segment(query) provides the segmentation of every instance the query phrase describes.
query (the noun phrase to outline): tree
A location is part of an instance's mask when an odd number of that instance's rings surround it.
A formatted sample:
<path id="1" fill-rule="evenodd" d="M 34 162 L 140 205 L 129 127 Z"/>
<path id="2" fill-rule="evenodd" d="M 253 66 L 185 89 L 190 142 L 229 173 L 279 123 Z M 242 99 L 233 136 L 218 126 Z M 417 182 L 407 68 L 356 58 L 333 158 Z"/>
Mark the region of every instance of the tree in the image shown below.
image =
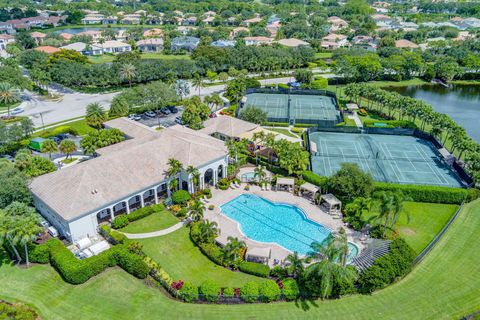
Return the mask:
<path id="1" fill-rule="evenodd" d="M 374 218 L 378 220 L 383 220 L 383 236 L 385 237 L 388 228 L 393 229 L 399 215 L 402 211 L 403 207 L 403 202 L 409 199 L 400 192 L 393 192 L 388 191 L 384 192 L 380 192 L 375 194 L 375 199 L 377 200 L 378 212 Z M 407 219 L 409 222 L 409 216 L 407 212 Z"/>
<path id="2" fill-rule="evenodd" d="M 195 192 L 197 187 L 199 186 L 200 178 L 200 174 L 199 170 L 195 167 L 191 165 L 189 165 L 186 170 L 191 180 L 193 185 L 193 190 L 191 191 Z"/>
<path id="3" fill-rule="evenodd" d="M 212 243 L 214 240 L 218 235 L 219 231 L 217 226 L 219 225 L 215 222 L 212 222 L 208 220 L 207 220 L 200 222 L 199 229 L 199 240 L 203 243 Z"/>
<path id="4" fill-rule="evenodd" d="M 458 64 L 454 59 L 450 57 L 445 57 L 447 58 L 442 58 L 437 61 L 434 66 L 436 74 L 436 77 L 442 80 L 446 81 L 450 81 L 456 76 L 462 73 L 463 72 L 459 65 Z"/>
<path id="5" fill-rule="evenodd" d="M 195 201 L 195 203 L 189 207 L 189 215 L 193 221 L 199 221 L 204 218 L 203 217 L 205 209 L 205 205 L 200 201 Z"/>
<path id="6" fill-rule="evenodd" d="M 294 72 L 294 76 L 296 81 L 301 83 L 304 84 L 310 84 L 314 79 L 314 77 L 312 71 L 306 69 L 302 69 Z"/>
<path id="7" fill-rule="evenodd" d="M 294 251 L 294 253 L 287 256 L 286 261 L 290 263 L 289 264 L 287 268 L 287 269 L 290 275 L 291 274 L 293 278 L 297 278 L 303 274 L 304 270 L 304 261 L 299 255 L 297 251 Z"/>
<path id="8" fill-rule="evenodd" d="M 0 185 L 2 186 L 0 189 L 0 209 L 3 209 L 11 203 L 16 201 L 28 204 L 31 203 L 32 199 L 31 194 L 28 188 L 28 179 L 25 174 L 16 168 L 8 161 L 4 159 L 4 162 L 0 162 Z"/>
<path id="9" fill-rule="evenodd" d="M 21 32 L 17 32 L 15 36 L 15 43 L 25 50 L 27 49 L 31 49 L 37 46 L 35 41 L 28 32 L 24 31 L 19 31 Z"/>
<path id="10" fill-rule="evenodd" d="M 197 89 L 198 89 L 198 97 L 200 97 L 201 93 L 201 88 L 205 87 L 205 83 L 203 78 L 199 75 L 197 74 L 196 73 L 191 81 L 193 87 Z"/>
<path id="11" fill-rule="evenodd" d="M 129 87 L 131 87 L 132 81 L 137 75 L 136 67 L 132 64 L 131 63 L 127 63 L 121 66 L 119 73 L 121 79 L 128 80 L 129 84 Z"/>
<path id="12" fill-rule="evenodd" d="M 87 105 L 86 112 L 86 116 L 85 116 L 87 124 L 91 126 L 96 128 L 100 128 L 103 123 L 107 120 L 106 114 L 102 106 L 98 103 L 91 103 Z"/>
<path id="13" fill-rule="evenodd" d="M 34 127 L 34 125 L 32 119 L 28 117 L 24 118 L 20 121 L 20 126 L 23 132 L 25 138 L 26 137 L 30 137 L 31 133 L 32 134 Z"/>
<path id="14" fill-rule="evenodd" d="M 223 250 L 224 256 L 224 261 L 226 261 L 230 264 L 236 267 L 239 261 L 240 257 L 241 250 L 245 249 L 246 245 L 244 241 L 241 241 L 237 239 L 239 238 L 229 236 L 227 239 L 228 243 L 224 246 Z"/>
<path id="15" fill-rule="evenodd" d="M 267 121 L 267 112 L 266 112 L 261 109 L 257 107 L 249 106 L 242 110 L 239 116 L 242 119 L 246 121 L 261 125 L 264 125 Z"/>
<path id="16" fill-rule="evenodd" d="M 77 150 L 77 146 L 75 145 L 74 141 L 68 139 L 64 139 L 60 144 L 58 148 L 60 152 L 66 154 L 66 159 L 74 152 Z"/>
<path id="17" fill-rule="evenodd" d="M 183 166 L 181 162 L 179 160 L 172 158 L 171 157 L 168 161 L 168 168 L 166 173 L 167 177 L 169 180 L 169 188 L 174 190 L 177 189 L 178 185 L 178 179 L 175 179 L 175 176 L 183 170 Z"/>
<path id="18" fill-rule="evenodd" d="M 49 158 L 51 161 L 51 154 L 57 152 L 58 152 L 58 147 L 59 147 L 56 142 L 50 139 L 46 139 L 42 144 L 41 151 L 43 153 L 47 153 L 49 154 Z"/>
<path id="19" fill-rule="evenodd" d="M 88 64 L 89 62 L 88 58 L 80 53 L 74 50 L 61 49 L 61 50 L 50 55 L 48 61 L 50 65 L 56 64 L 57 63 L 61 61 L 75 62 L 83 64 Z M 78 74 L 73 74 L 76 75 Z"/>
<path id="20" fill-rule="evenodd" d="M 254 170 L 254 178 L 258 179 L 259 184 L 263 186 L 266 176 L 267 175 L 265 170 L 265 166 L 256 166 Z"/>
<path id="21" fill-rule="evenodd" d="M 177 79 L 174 85 L 174 89 L 177 95 L 182 99 L 186 97 L 190 94 L 190 86 L 188 82 L 188 81 L 180 79 L 178 81 Z"/>
<path id="22" fill-rule="evenodd" d="M 329 181 L 330 188 L 334 194 L 344 202 L 348 202 L 358 197 L 369 197 L 373 189 L 373 179 L 371 175 L 362 171 L 356 164 L 348 163 L 343 163 L 339 171 L 332 176 Z"/>
<path id="23" fill-rule="evenodd" d="M 128 102 L 123 96 L 119 95 L 113 98 L 110 108 L 108 112 L 109 117 L 120 117 L 128 115 L 129 111 L 129 106 Z"/>
<path id="24" fill-rule="evenodd" d="M 19 92 L 13 86 L 6 82 L 0 82 L 0 105 L 6 105 L 7 107 L 7 116 L 10 117 L 10 110 L 11 104 L 12 104 L 19 101 Z"/>

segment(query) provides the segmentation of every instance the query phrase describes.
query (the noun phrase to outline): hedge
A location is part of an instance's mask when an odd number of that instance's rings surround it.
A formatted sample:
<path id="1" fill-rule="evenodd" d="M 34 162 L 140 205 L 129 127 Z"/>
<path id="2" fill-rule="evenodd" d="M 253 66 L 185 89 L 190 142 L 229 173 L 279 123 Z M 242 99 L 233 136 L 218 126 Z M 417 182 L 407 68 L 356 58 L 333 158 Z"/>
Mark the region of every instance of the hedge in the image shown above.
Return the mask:
<path id="1" fill-rule="evenodd" d="M 92 277 L 101 273 L 107 268 L 117 265 L 129 273 L 140 279 L 146 278 L 150 270 L 143 260 L 140 256 L 129 251 L 126 247 L 121 245 L 113 247 L 95 256 L 81 260 L 77 259 L 58 239 L 50 239 L 45 244 L 49 249 L 50 263 L 60 274 L 65 281 L 72 284 L 80 284 L 85 282 Z"/>
<path id="2" fill-rule="evenodd" d="M 49 263 L 50 259 L 50 249 L 48 245 L 49 244 L 43 243 L 45 244 L 36 245 L 33 249 L 29 249 L 29 258 L 31 262 L 42 263 L 40 264 L 45 264 Z"/>
<path id="3" fill-rule="evenodd" d="M 301 128 L 307 128 L 314 127 L 317 125 L 315 124 L 306 124 L 300 123 L 296 123 L 295 122 L 294 127 Z"/>
<path id="4" fill-rule="evenodd" d="M 468 202 L 477 199 L 480 195 L 480 190 L 474 188 L 470 189 L 446 187 L 440 186 L 428 186 L 404 184 L 385 183 L 381 182 L 374 182 L 374 191 L 400 191 L 413 201 L 418 202 L 443 203 L 446 204 L 460 204 L 464 201 Z"/>
<path id="5" fill-rule="evenodd" d="M 193 284 L 189 282 L 185 282 L 182 287 L 179 291 L 179 296 L 186 302 L 191 302 L 197 300 L 198 296 L 198 287 L 194 286 Z"/>
<path id="6" fill-rule="evenodd" d="M 299 288 L 297 283 L 295 279 L 290 278 L 283 281 L 283 286 L 282 293 L 286 300 L 290 301 L 291 300 L 295 300 L 299 295 Z"/>
<path id="7" fill-rule="evenodd" d="M 172 196 L 172 200 L 174 204 L 183 204 L 190 200 L 191 200 L 191 196 L 187 191 L 183 190 L 179 190 L 175 192 L 174 192 Z"/>
<path id="8" fill-rule="evenodd" d="M 245 261 L 242 261 L 239 265 L 239 270 L 245 273 L 246 273 L 262 277 L 268 277 L 270 273 L 270 268 L 266 265 L 258 263 Z"/>
<path id="9" fill-rule="evenodd" d="M 245 302 L 251 303 L 257 301 L 259 292 L 258 283 L 256 282 L 247 282 L 241 289 L 241 299 Z"/>
<path id="10" fill-rule="evenodd" d="M 200 294 L 202 294 L 205 299 L 209 302 L 217 302 L 220 289 L 219 287 L 214 281 L 210 280 L 207 280 L 203 282 L 199 288 Z"/>
<path id="11" fill-rule="evenodd" d="M 259 288 L 259 293 L 262 302 L 270 302 L 274 301 L 278 299 L 280 295 L 280 290 L 276 282 L 272 280 L 270 280 L 260 283 Z"/>
<path id="12" fill-rule="evenodd" d="M 222 296 L 226 298 L 233 298 L 234 296 L 234 288 L 228 287 L 223 289 Z"/>
<path id="13" fill-rule="evenodd" d="M 289 124 L 284 122 L 266 122 L 265 126 L 278 127 L 289 127 Z"/>
<path id="14" fill-rule="evenodd" d="M 127 216 L 128 215 L 122 214 L 115 217 L 111 224 L 112 228 L 117 229 L 123 228 L 129 224 L 129 220 Z"/>
<path id="15" fill-rule="evenodd" d="M 322 176 L 319 175 L 311 171 L 304 171 L 301 173 L 303 180 L 304 180 L 319 187 L 323 190 L 327 189 L 328 183 L 328 177 Z"/>
<path id="16" fill-rule="evenodd" d="M 128 222 L 132 222 L 148 216 L 152 214 L 154 211 L 152 207 L 150 206 L 146 206 L 144 207 L 139 209 L 127 215 Z"/>
<path id="17" fill-rule="evenodd" d="M 65 125 L 61 126 L 59 126 L 55 128 L 51 129 L 48 129 L 44 131 L 40 134 L 40 137 L 45 138 L 52 137 L 50 136 L 55 136 L 61 134 L 70 134 L 74 136 L 78 136 L 79 133 L 78 132 L 75 128 Z"/>
<path id="18" fill-rule="evenodd" d="M 126 243 L 128 239 L 124 234 L 117 231 L 113 230 L 107 225 L 103 225 L 101 226 L 100 227 L 100 231 L 103 236 L 110 242 L 115 245 L 118 244 Z"/>

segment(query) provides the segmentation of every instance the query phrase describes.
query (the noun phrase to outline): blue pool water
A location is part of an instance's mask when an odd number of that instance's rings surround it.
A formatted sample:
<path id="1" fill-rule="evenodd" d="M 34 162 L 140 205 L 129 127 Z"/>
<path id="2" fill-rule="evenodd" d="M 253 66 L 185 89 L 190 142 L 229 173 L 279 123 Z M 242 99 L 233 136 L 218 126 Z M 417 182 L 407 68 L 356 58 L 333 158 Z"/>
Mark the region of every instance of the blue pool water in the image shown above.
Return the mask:
<path id="1" fill-rule="evenodd" d="M 274 203 L 254 195 L 244 194 L 221 206 L 222 213 L 240 224 L 240 228 L 243 234 L 249 238 L 256 241 L 270 243 L 274 242 L 283 247 L 291 251 L 296 251 L 300 254 L 306 254 L 311 250 L 310 246 L 312 242 L 318 242 L 322 243 L 329 235 L 331 231 L 327 228 L 307 218 L 303 212 L 297 207 L 286 204 Z"/>

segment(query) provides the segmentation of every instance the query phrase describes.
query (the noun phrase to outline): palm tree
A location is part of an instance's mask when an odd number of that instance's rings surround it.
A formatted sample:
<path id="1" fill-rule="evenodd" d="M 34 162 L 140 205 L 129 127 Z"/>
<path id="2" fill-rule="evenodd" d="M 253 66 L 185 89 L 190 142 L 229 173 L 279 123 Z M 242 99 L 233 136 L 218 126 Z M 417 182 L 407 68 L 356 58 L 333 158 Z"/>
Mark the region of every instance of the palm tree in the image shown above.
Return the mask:
<path id="1" fill-rule="evenodd" d="M 10 246 L 15 254 L 18 263 L 20 263 L 22 259 L 17 249 L 14 244 L 13 239 L 12 241 L 13 236 L 12 236 L 14 229 L 14 224 L 15 222 L 13 218 L 5 211 L 4 210 L 0 210 L 0 244 L 6 243 L 7 241 Z"/>
<path id="2" fill-rule="evenodd" d="M 383 236 L 385 236 L 390 220 L 391 215 L 395 205 L 395 200 L 392 192 L 378 192 L 375 196 L 378 202 L 378 214 L 373 219 L 383 220 L 383 225 L 384 229 L 383 232 Z"/>
<path id="3" fill-rule="evenodd" d="M 194 88 L 198 89 L 198 97 L 200 97 L 201 93 L 201 87 L 202 89 L 205 85 L 205 83 L 203 79 L 200 75 L 197 74 L 196 73 L 191 81 Z"/>
<path id="4" fill-rule="evenodd" d="M 218 226 L 216 222 L 212 222 L 208 220 L 204 220 L 206 221 L 201 222 L 199 226 L 199 230 L 200 232 L 199 236 L 201 242 L 210 242 L 215 238 L 216 238 L 219 232 L 218 228 L 216 227 Z"/>
<path id="5" fill-rule="evenodd" d="M 299 256 L 297 250 L 296 252 L 295 250 L 293 254 L 289 254 L 285 260 L 289 262 L 289 266 L 287 268 L 288 272 L 294 277 L 292 278 L 296 278 L 302 274 L 303 274 L 304 270 L 304 260 Z"/>
<path id="6" fill-rule="evenodd" d="M 230 263 L 235 266 L 237 262 L 240 257 L 240 251 L 245 248 L 246 248 L 246 246 L 245 242 L 238 239 L 239 238 L 229 236 L 227 239 L 229 242 L 225 245 L 223 249 L 224 255 L 224 259 Z"/>
<path id="7" fill-rule="evenodd" d="M 196 201 L 193 205 L 189 207 L 190 211 L 189 210 L 189 215 L 192 219 L 193 221 L 197 221 L 202 220 L 205 209 L 205 205 L 200 201 Z"/>
<path id="8" fill-rule="evenodd" d="M 134 65 L 130 63 L 124 63 L 126 64 L 122 65 L 119 72 L 120 72 L 120 77 L 123 79 L 128 80 L 129 84 L 129 86 L 130 88 L 132 84 L 132 80 L 136 77 L 137 74 L 135 65 Z"/>
<path id="9" fill-rule="evenodd" d="M 18 90 L 8 83 L 4 82 L 0 82 L 0 104 L 6 105 L 7 107 L 7 116 L 10 117 L 10 105 L 16 102 L 20 101 L 19 94 Z"/>
<path id="10" fill-rule="evenodd" d="M 100 128 L 103 123 L 107 120 L 107 117 L 105 112 L 102 106 L 98 103 L 92 103 L 87 105 L 86 112 L 86 120 L 87 124 L 91 126 L 96 128 Z"/>
<path id="11" fill-rule="evenodd" d="M 54 141 L 50 139 L 47 139 L 42 143 L 41 150 L 42 153 L 47 153 L 49 154 L 49 158 L 51 161 L 51 154 L 55 152 L 58 152 L 58 144 Z"/>
<path id="12" fill-rule="evenodd" d="M 265 166 L 257 166 L 254 170 L 254 178 L 257 178 L 260 185 L 263 185 L 265 179 L 267 175 L 266 171 L 265 170 Z"/>
<path id="13" fill-rule="evenodd" d="M 408 211 L 403 211 L 403 205 L 405 201 L 409 201 L 411 199 L 407 197 L 401 192 L 395 192 L 393 195 L 393 215 L 391 221 L 391 228 L 393 229 L 395 224 L 396 224 L 398 217 L 402 212 L 406 212 L 405 213 L 407 217 L 407 222 L 408 224 L 410 220 L 410 216 L 408 212 Z"/>
<path id="14" fill-rule="evenodd" d="M 60 152 L 66 154 L 66 159 L 74 152 L 77 150 L 77 146 L 75 145 L 74 141 L 67 139 L 65 139 L 60 143 L 59 148 L 58 146 Z"/>
<path id="15" fill-rule="evenodd" d="M 183 166 L 181 162 L 180 161 L 173 158 L 168 159 L 168 164 L 169 168 L 167 170 L 166 174 L 168 179 L 170 180 L 168 184 L 169 188 L 169 190 L 176 190 L 178 186 L 178 180 L 174 178 L 175 176 L 183 170 Z"/>
<path id="16" fill-rule="evenodd" d="M 29 214 L 17 217 L 16 225 L 14 233 L 13 242 L 24 246 L 25 256 L 27 267 L 29 267 L 29 263 L 28 244 L 35 240 L 38 236 L 43 230 L 39 225 L 39 220 L 37 214 L 34 212 L 30 212 Z"/>
<path id="17" fill-rule="evenodd" d="M 196 187 L 198 187 L 200 180 L 200 173 L 198 169 L 191 165 L 187 167 L 186 171 L 191 178 L 192 183 L 193 185 L 193 190 L 191 191 L 195 192 L 196 191 Z"/>

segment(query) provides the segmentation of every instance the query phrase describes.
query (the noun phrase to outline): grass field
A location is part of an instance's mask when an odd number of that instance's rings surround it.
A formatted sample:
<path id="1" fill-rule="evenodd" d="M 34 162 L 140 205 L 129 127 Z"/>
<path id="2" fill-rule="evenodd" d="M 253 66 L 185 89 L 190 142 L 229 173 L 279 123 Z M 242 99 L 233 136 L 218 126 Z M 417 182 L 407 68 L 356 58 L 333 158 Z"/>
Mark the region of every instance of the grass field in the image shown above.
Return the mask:
<path id="1" fill-rule="evenodd" d="M 352 319 L 356 320 L 371 319 L 436 319 L 459 319 L 463 316 L 477 311 L 480 307 L 480 296 L 477 290 L 480 286 L 480 256 L 478 231 L 480 227 L 480 200 L 466 206 L 452 226 L 430 254 L 408 275 L 398 283 L 371 295 L 355 295 L 336 300 L 307 302 L 243 305 L 200 305 L 180 303 L 164 296 L 160 290 L 148 286 L 118 268 L 112 268 L 84 284 L 75 286 L 67 284 L 62 280 L 56 271 L 49 266 L 35 266 L 27 270 L 14 267 L 6 260 L 0 260 L 0 281 L 2 285 L 0 292 L 0 298 L 10 301 L 21 301 L 37 308 L 43 319 L 189 319 L 290 319 Z"/>
<path id="2" fill-rule="evenodd" d="M 322 52 L 320 53 L 315 53 L 315 59 L 326 59 L 331 58 L 333 54 L 330 52 Z"/>
<path id="3" fill-rule="evenodd" d="M 266 128 L 270 131 L 276 132 L 284 135 L 290 137 L 295 138 L 299 138 L 299 137 L 291 132 L 287 129 L 283 128 Z"/>
<path id="4" fill-rule="evenodd" d="M 143 233 L 155 231 L 165 229 L 179 222 L 179 220 L 175 217 L 170 212 L 165 210 L 166 211 L 156 212 L 146 217 L 136 221 L 132 222 L 125 227 L 121 229 L 122 232 L 131 233 Z"/>
<path id="5" fill-rule="evenodd" d="M 160 53 L 144 53 L 140 55 L 141 59 L 150 59 L 171 60 L 189 60 L 192 58 L 188 55 L 167 55 Z M 115 57 L 114 55 L 109 55 L 103 54 L 105 55 L 93 56 L 89 56 L 88 58 L 90 62 L 95 63 L 105 63 L 114 61 Z"/>
<path id="6" fill-rule="evenodd" d="M 194 245 L 189 236 L 189 228 L 182 228 L 168 235 L 154 238 L 144 239 L 139 241 L 143 246 L 145 253 L 151 257 L 163 267 L 174 279 L 180 279 L 189 281 L 197 285 L 208 279 L 214 279 L 219 285 L 224 286 L 239 287 L 247 281 L 262 281 L 262 278 L 251 276 L 243 273 L 231 271 L 215 264 L 202 254 L 198 247 Z"/>
<path id="7" fill-rule="evenodd" d="M 87 125 L 85 119 L 81 119 L 67 123 L 60 124 L 57 126 L 51 127 L 37 132 L 32 136 L 36 137 L 40 136 L 44 133 L 47 132 L 51 132 L 56 128 L 64 126 L 68 126 L 76 130 L 78 130 L 77 131 L 79 135 L 83 135 L 87 134 L 87 133 L 95 130 L 95 129 Z"/>

